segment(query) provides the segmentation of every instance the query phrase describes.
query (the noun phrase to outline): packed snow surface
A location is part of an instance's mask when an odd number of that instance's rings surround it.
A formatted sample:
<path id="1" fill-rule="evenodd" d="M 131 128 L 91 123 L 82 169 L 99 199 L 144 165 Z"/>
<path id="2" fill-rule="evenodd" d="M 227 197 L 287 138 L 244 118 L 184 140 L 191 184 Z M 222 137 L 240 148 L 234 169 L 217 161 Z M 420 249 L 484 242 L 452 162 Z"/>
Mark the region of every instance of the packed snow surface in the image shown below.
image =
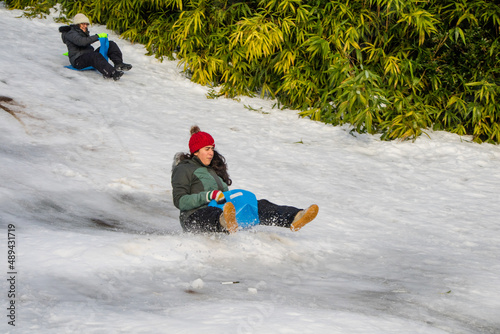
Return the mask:
<path id="1" fill-rule="evenodd" d="M 128 42 L 102 26 L 90 26 L 91 33 L 106 32 L 121 46 L 125 60 L 135 66 L 117 82 L 106 80 L 95 71 L 80 72 L 67 69 L 66 50 L 53 17 L 28 19 L 0 4 L 0 94 L 3 98 L 0 111 L 0 217 L 3 260 L 1 333 L 376 333 L 500 333 L 500 146 L 472 143 L 470 138 L 432 131 L 413 142 L 381 142 L 378 136 L 352 134 L 349 127 L 335 127 L 297 117 L 296 111 L 273 109 L 274 101 L 255 98 L 207 99 L 208 88 L 194 84 L 184 77 L 177 63 L 148 57 L 143 46 Z M 189 128 L 195 124 L 215 137 L 217 149 L 227 158 L 234 188 L 247 189 L 273 202 L 304 208 L 316 202 L 320 208 L 317 219 L 296 233 L 284 228 L 260 226 L 231 235 L 199 235 L 182 233 L 171 195 L 170 174 L 174 153 L 188 150 Z M 8 268 L 8 227 L 15 236 L 15 268 Z M 15 302 L 15 327 L 9 324 L 10 302 Z M 13 287 L 16 297 L 7 297 Z M 14 271 L 14 284 L 8 280 Z"/>

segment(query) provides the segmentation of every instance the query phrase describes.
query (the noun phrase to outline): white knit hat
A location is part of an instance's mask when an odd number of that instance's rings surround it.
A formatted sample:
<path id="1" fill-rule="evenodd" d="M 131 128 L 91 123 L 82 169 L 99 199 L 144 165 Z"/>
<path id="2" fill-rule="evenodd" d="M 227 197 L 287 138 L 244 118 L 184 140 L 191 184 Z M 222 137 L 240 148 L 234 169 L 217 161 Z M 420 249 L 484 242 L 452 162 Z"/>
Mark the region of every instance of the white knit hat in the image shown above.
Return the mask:
<path id="1" fill-rule="evenodd" d="M 83 14 L 79 13 L 74 16 L 73 23 L 76 25 L 83 23 L 85 23 L 90 24 L 89 19 Z"/>

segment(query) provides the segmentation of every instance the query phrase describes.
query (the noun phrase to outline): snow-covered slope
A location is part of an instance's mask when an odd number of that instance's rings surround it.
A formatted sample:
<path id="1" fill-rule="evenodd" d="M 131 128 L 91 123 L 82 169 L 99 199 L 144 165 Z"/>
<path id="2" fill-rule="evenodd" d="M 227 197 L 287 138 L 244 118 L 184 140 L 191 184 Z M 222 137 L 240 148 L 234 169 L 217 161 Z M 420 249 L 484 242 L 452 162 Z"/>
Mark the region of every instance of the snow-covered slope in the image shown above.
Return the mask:
<path id="1" fill-rule="evenodd" d="M 0 95 L 13 100 L 0 103 L 12 113 L 0 108 L 0 234 L 4 263 L 2 288 L 4 314 L 0 330 L 9 333 L 485 333 L 500 333 L 500 223 L 500 146 L 478 145 L 452 134 L 436 132 L 413 142 L 382 142 L 375 136 L 351 135 L 348 128 L 334 127 L 298 118 L 295 112 L 272 109 L 272 101 L 244 98 L 240 101 L 206 98 L 207 88 L 195 85 L 183 77 L 176 63 L 148 58 L 142 45 L 133 45 L 100 26 L 90 26 L 91 33 L 108 32 L 135 67 L 117 82 L 103 79 L 98 73 L 67 70 L 66 50 L 53 20 L 17 18 L 21 13 L 0 7 Z M 182 233 L 171 197 L 170 172 L 174 153 L 188 150 L 189 129 L 194 123 L 214 136 L 218 150 L 227 158 L 234 187 L 247 189 L 274 202 L 302 207 L 315 203 L 321 207 L 317 220 L 296 233 L 281 228 L 259 227 L 233 235 L 195 235 Z M 15 229 L 15 269 L 8 269 L 8 227 Z M 15 301 L 15 327 L 8 324 L 9 301 Z M 5 299 L 13 285 L 16 297 Z M 7 281 L 15 271 L 15 285 Z"/>

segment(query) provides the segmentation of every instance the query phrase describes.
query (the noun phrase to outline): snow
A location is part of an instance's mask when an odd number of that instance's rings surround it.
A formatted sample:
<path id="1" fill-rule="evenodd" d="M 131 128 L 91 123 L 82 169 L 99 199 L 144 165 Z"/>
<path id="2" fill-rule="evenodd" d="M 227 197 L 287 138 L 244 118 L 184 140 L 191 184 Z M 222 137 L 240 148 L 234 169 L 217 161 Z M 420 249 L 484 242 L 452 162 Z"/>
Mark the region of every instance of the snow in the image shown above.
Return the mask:
<path id="1" fill-rule="evenodd" d="M 8 300 L 4 300 L 0 333 L 364 333 L 500 333 L 500 291 L 500 146 L 471 143 L 470 138 L 432 131 L 413 142 L 382 142 L 378 136 L 351 134 L 349 127 L 334 127 L 298 117 L 296 111 L 272 109 L 274 101 L 243 97 L 239 100 L 205 98 L 209 89 L 192 83 L 181 74 L 177 63 L 148 57 L 143 46 L 127 42 L 102 26 L 90 26 L 91 33 L 106 32 L 121 46 L 126 61 L 135 66 L 117 82 L 106 80 L 95 71 L 77 72 L 62 67 L 68 63 L 58 29 L 60 25 L 52 20 L 19 18 L 21 11 L 9 11 L 0 3 L 0 95 L 14 99 L 12 103 L 2 102 L 18 119 L 0 108 L 0 204 L 1 244 L 6 260 L 8 225 L 14 225 L 16 246 L 15 327 L 8 324 Z M 249 189 L 260 198 L 304 208 L 315 202 L 321 207 L 317 219 L 298 232 L 276 227 L 258 227 L 231 235 L 199 235 L 182 233 L 171 195 L 170 174 L 174 153 L 187 150 L 190 126 L 196 124 L 215 137 L 217 149 L 227 158 L 234 188 Z M 10 286 L 6 261 L 0 292 L 6 297 Z"/>

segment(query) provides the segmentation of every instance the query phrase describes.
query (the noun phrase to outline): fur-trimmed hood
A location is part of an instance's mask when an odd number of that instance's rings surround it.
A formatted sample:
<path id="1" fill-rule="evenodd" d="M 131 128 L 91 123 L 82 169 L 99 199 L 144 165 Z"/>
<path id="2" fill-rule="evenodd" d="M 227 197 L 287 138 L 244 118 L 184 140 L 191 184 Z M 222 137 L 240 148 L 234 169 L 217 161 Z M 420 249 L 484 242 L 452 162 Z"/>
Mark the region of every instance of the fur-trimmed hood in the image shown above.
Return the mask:
<path id="1" fill-rule="evenodd" d="M 185 156 L 185 153 L 183 152 L 177 152 L 174 156 L 172 166 L 172 171 L 183 159 L 184 161 L 183 156 Z"/>

